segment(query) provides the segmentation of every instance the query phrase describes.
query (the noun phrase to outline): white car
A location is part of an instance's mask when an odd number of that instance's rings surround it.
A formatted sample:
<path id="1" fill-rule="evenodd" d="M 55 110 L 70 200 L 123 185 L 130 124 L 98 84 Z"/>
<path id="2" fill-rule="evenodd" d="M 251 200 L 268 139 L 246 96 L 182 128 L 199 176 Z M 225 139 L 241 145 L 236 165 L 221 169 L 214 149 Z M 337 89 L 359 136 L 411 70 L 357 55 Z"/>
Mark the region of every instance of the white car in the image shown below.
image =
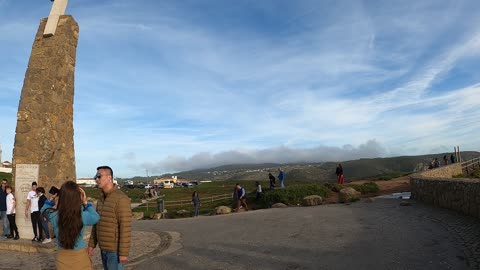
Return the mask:
<path id="1" fill-rule="evenodd" d="M 149 184 L 148 184 L 147 185 L 146 184 L 144 188 L 146 189 L 150 189 L 154 187 L 153 186 Z"/>

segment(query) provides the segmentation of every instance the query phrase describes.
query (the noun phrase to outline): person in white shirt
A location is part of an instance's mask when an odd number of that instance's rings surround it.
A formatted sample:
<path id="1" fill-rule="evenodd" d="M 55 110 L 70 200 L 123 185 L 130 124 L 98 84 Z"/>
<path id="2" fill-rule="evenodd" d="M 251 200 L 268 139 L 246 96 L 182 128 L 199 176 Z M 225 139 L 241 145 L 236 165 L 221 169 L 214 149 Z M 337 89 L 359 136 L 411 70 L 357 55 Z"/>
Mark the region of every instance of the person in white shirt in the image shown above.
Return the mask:
<path id="1" fill-rule="evenodd" d="M 260 183 L 258 182 L 260 181 L 256 181 L 256 201 L 258 202 L 260 199 L 262 195 L 262 188 Z"/>
<path id="2" fill-rule="evenodd" d="M 6 188 L 7 197 L 6 198 L 7 211 L 7 216 L 9 223 L 10 231 L 10 235 L 7 236 L 7 238 L 13 238 L 14 240 L 18 240 L 19 238 L 18 228 L 17 228 L 15 220 L 15 215 L 16 211 L 15 210 L 16 204 L 15 199 L 12 193 L 12 187 L 8 186 Z"/>
<path id="3" fill-rule="evenodd" d="M 36 190 L 37 188 L 37 182 L 32 182 L 32 190 L 28 193 L 27 197 L 27 201 L 25 211 L 25 217 L 28 218 L 28 212 L 30 209 L 30 216 L 34 234 L 34 238 L 31 240 L 41 242 L 43 241 L 43 236 L 41 220 L 41 215 L 40 210 L 38 206 L 38 202 L 39 196 L 38 198 Z"/>

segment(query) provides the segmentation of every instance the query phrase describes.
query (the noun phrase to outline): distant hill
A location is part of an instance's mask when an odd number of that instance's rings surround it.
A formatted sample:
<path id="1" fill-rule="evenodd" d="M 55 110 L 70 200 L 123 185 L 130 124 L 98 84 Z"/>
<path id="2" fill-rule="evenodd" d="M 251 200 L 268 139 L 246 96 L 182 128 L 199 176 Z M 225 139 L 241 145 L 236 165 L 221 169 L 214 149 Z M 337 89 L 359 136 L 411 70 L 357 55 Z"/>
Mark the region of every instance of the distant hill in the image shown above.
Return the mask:
<path id="1" fill-rule="evenodd" d="M 329 182 L 336 181 L 335 171 L 336 165 L 335 161 L 318 163 L 280 164 L 274 163 L 252 164 L 238 164 L 226 165 L 208 169 L 200 169 L 170 174 L 162 175 L 162 177 L 168 177 L 175 175 L 181 178 L 200 181 L 205 180 L 217 181 L 222 180 L 233 181 L 252 180 L 267 181 L 269 171 L 276 177 L 278 167 L 282 167 L 286 173 L 288 181 L 310 181 Z M 440 153 L 416 156 L 404 156 L 384 158 L 361 159 L 341 162 L 343 168 L 346 181 L 377 179 L 388 179 L 405 175 L 427 169 L 428 166 L 433 158 L 438 158 L 443 164 L 443 155 L 450 157 L 450 153 Z M 468 160 L 480 156 L 480 152 L 472 151 L 461 152 L 463 160 Z M 135 177 L 133 181 L 145 181 L 146 177 Z"/>

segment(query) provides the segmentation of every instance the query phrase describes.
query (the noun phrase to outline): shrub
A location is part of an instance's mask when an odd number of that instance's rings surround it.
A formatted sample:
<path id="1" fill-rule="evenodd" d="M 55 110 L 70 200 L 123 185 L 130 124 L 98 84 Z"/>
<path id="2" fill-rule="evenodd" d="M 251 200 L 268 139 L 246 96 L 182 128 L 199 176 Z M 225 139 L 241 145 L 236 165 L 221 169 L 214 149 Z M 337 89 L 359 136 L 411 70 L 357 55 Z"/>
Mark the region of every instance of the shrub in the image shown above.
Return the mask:
<path id="1" fill-rule="evenodd" d="M 379 189 L 378 185 L 374 182 L 370 182 L 360 185 L 352 185 L 351 187 L 363 194 L 372 193 L 376 193 L 380 190 Z"/>
<path id="2" fill-rule="evenodd" d="M 305 196 L 314 195 L 318 195 L 324 198 L 329 196 L 330 190 L 323 185 L 319 184 L 314 184 L 310 185 L 298 186 L 293 186 L 282 189 L 267 190 L 262 198 L 259 206 L 264 207 L 269 207 L 276 203 L 283 203 L 289 205 L 295 205 L 300 204 Z"/>

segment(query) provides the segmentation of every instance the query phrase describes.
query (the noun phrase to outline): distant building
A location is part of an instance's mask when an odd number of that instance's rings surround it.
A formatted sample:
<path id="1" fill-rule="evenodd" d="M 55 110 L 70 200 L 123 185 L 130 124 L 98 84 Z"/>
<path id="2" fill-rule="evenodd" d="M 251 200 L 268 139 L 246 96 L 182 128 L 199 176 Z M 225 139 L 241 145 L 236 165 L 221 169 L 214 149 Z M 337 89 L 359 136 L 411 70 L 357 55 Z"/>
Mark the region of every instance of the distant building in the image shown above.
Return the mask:
<path id="1" fill-rule="evenodd" d="M 12 166 L 11 162 L 7 161 L 4 161 L 0 163 L 0 172 L 7 173 L 12 173 Z M 0 144 L 0 162 L 2 159 L 2 149 Z"/>
<path id="2" fill-rule="evenodd" d="M 96 180 L 90 177 L 82 177 L 84 178 L 80 178 L 76 179 L 76 183 L 79 185 L 84 185 L 88 187 L 93 187 L 97 185 Z M 115 179 L 113 180 L 114 184 L 118 184 L 117 180 Z"/>
<path id="3" fill-rule="evenodd" d="M 12 163 L 8 161 L 4 161 L 3 160 L 2 165 L 1 167 L 8 168 L 12 168 Z"/>
<path id="4" fill-rule="evenodd" d="M 159 184 L 167 182 L 168 183 L 185 183 L 190 182 L 186 179 L 178 179 L 178 177 L 177 176 L 174 176 L 170 177 L 165 177 L 154 179 L 153 182 L 155 184 Z"/>
<path id="5" fill-rule="evenodd" d="M 92 187 L 96 185 L 97 185 L 96 180 L 95 180 L 90 177 L 86 177 L 84 178 L 80 178 L 76 179 L 76 183 L 79 185 L 91 186 Z"/>

